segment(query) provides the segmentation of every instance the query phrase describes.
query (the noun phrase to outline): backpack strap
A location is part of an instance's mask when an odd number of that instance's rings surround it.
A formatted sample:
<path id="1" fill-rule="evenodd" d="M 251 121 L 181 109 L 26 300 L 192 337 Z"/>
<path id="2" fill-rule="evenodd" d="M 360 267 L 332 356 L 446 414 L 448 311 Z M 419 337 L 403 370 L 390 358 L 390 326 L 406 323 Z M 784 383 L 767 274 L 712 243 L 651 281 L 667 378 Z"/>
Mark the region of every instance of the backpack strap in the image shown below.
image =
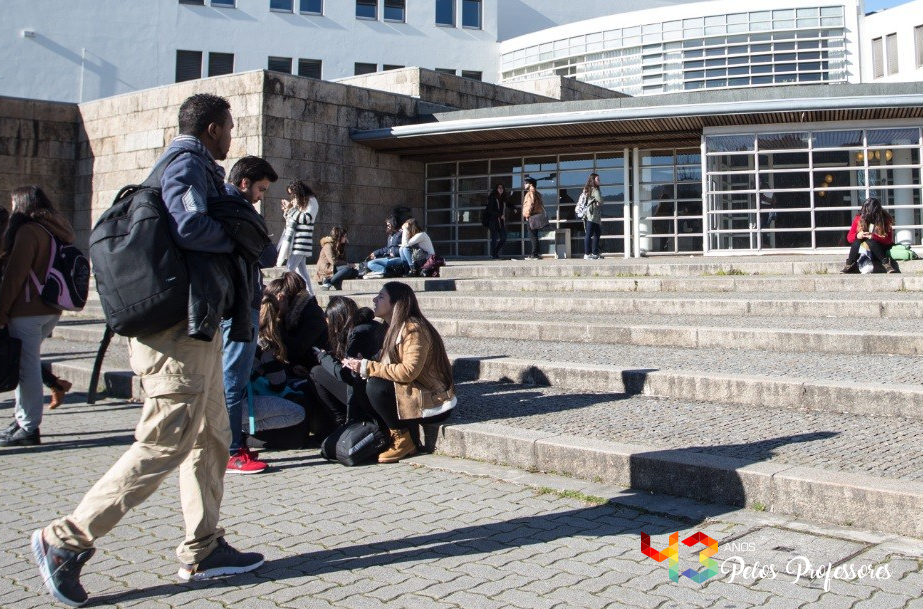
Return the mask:
<path id="1" fill-rule="evenodd" d="M 192 154 L 191 150 L 177 150 L 172 153 L 163 157 L 154 167 L 149 175 L 140 186 L 144 187 L 155 188 L 160 188 L 163 174 L 166 168 L 175 160 L 180 156 L 187 153 Z"/>
<path id="2" fill-rule="evenodd" d="M 39 222 L 33 222 L 45 231 L 49 235 L 50 241 L 50 246 L 51 250 L 49 256 L 48 268 L 45 273 L 46 279 L 51 269 L 58 248 L 57 243 L 57 239 L 54 234 Z M 36 294 L 41 294 L 44 288 L 44 282 L 40 281 L 34 270 L 30 269 L 29 273 L 36 290 Z M 31 297 L 28 284 L 26 284 L 26 290 L 25 299 L 27 303 L 31 302 Z"/>

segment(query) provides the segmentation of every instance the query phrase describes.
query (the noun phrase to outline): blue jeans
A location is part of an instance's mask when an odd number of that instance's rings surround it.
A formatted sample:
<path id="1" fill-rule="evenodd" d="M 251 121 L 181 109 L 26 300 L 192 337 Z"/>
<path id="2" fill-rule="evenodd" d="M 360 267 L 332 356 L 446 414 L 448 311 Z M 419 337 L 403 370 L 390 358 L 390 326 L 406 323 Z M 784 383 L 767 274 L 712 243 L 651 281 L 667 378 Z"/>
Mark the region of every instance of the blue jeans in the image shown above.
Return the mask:
<path id="1" fill-rule="evenodd" d="M 408 269 L 414 269 L 413 259 L 413 255 L 414 249 L 407 247 L 400 247 L 399 250 L 400 256 L 403 262 L 407 265 Z"/>
<path id="2" fill-rule="evenodd" d="M 253 339 L 250 343 L 230 341 L 229 337 L 231 325 L 231 319 L 222 320 L 221 325 L 224 338 L 223 355 L 223 377 L 226 405 L 229 417 L 232 438 L 229 451 L 232 456 L 242 447 L 243 428 L 241 424 L 245 405 L 247 401 L 247 387 L 252 368 L 257 346 L 257 337 L 259 321 L 259 309 L 251 309 L 251 315 L 254 327 Z"/>
<path id="3" fill-rule="evenodd" d="M 388 269 L 396 269 L 402 271 L 405 264 L 404 260 L 400 257 L 396 257 L 392 258 L 377 258 L 367 261 L 367 267 L 370 272 L 379 272 L 385 274 Z"/>

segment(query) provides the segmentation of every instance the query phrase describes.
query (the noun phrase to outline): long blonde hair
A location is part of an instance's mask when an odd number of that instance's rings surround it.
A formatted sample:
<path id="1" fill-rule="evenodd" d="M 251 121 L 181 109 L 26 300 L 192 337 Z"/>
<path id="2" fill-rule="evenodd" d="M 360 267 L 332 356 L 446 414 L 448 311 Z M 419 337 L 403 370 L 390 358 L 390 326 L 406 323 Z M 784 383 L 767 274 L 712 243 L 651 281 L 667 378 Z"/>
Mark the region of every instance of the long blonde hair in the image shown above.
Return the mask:
<path id="1" fill-rule="evenodd" d="M 421 228 L 415 219 L 411 218 L 404 223 L 408 230 L 408 238 L 416 235 L 422 232 Z"/>
<path id="2" fill-rule="evenodd" d="M 287 352 L 282 336 L 282 330 L 286 324 L 284 318 L 292 302 L 298 294 L 306 289 L 305 281 L 294 272 L 286 272 L 283 276 L 270 282 L 264 290 L 260 308 L 259 325 L 259 338 L 268 348 L 274 351 L 276 359 L 283 363 L 288 363 Z"/>

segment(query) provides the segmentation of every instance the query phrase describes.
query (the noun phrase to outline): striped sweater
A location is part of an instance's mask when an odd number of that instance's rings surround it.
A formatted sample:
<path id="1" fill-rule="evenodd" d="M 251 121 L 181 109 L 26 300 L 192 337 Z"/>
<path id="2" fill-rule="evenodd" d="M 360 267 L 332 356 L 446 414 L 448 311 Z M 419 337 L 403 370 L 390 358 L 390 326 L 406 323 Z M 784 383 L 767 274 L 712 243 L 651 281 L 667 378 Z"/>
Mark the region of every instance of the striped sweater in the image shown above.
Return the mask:
<path id="1" fill-rule="evenodd" d="M 294 231 L 294 235 L 291 254 L 293 255 L 298 254 L 306 256 L 311 256 L 313 252 L 313 238 L 314 226 L 319 207 L 318 201 L 315 197 L 311 197 L 308 202 L 306 209 L 302 210 L 299 206 L 294 206 L 285 213 L 286 225 L 292 227 Z"/>

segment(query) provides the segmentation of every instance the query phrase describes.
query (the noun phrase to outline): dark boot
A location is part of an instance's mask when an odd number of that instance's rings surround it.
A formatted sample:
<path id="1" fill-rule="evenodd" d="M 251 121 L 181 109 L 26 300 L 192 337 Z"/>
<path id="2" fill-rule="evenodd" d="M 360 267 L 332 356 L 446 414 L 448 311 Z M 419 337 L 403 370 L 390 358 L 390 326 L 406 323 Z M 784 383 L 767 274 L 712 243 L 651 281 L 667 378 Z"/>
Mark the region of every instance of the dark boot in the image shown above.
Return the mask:
<path id="1" fill-rule="evenodd" d="M 840 272 L 845 274 L 850 273 L 858 273 L 859 271 L 856 261 L 851 263 L 847 262 L 843 269 Z"/>
<path id="2" fill-rule="evenodd" d="M 890 274 L 895 273 L 899 273 L 892 263 L 892 260 L 889 258 L 883 261 L 882 265 L 887 273 Z"/>

